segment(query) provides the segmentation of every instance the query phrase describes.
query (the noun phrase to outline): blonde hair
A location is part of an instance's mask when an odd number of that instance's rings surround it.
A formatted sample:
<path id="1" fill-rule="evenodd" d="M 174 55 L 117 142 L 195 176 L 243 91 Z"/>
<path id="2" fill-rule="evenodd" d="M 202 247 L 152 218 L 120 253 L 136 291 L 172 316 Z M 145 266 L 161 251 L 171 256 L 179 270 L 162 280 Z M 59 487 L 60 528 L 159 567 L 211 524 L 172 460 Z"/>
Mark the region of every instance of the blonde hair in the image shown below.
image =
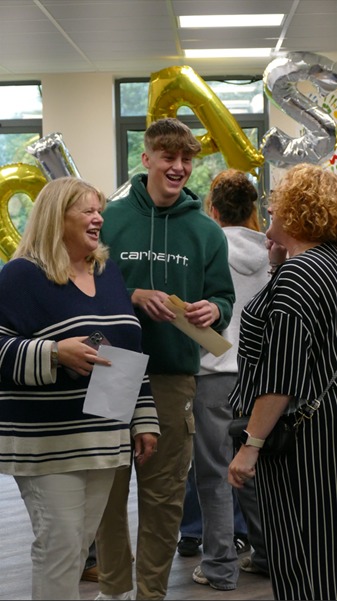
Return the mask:
<path id="1" fill-rule="evenodd" d="M 165 150 L 169 152 L 174 152 L 181 151 L 186 154 L 194 156 L 200 152 L 201 148 L 201 144 L 193 135 L 189 127 L 176 118 L 164 118 L 150 124 L 145 133 L 144 140 L 145 150 L 148 151 Z"/>
<path id="2" fill-rule="evenodd" d="M 26 258 L 36 263 L 43 269 L 50 280 L 58 284 L 67 284 L 71 275 L 71 268 L 69 255 L 63 240 L 64 230 L 64 217 L 67 210 L 79 199 L 93 193 L 98 196 L 103 211 L 106 204 L 106 199 L 103 193 L 90 184 L 78 178 L 68 176 L 55 179 L 46 184 L 38 195 L 34 203 L 32 211 L 20 242 L 12 258 Z M 103 272 L 108 255 L 108 249 L 99 242 L 97 248 L 86 259 L 92 272 L 96 265 L 99 273 Z"/>
<path id="3" fill-rule="evenodd" d="M 219 220 L 223 226 L 232 226 L 241 225 L 253 230 L 260 231 L 257 215 L 256 202 L 258 195 L 256 188 L 243 171 L 231 168 L 220 172 L 211 182 L 210 191 L 205 200 L 205 210 L 210 215 L 212 206 L 218 210 L 219 214 Z"/>
<path id="4" fill-rule="evenodd" d="M 324 170 L 322 166 L 302 163 L 291 168 L 285 175 L 278 186 L 271 192 L 270 201 L 274 214 L 281 218 L 283 230 L 294 238 L 302 241 L 319 242 L 337 241 L 337 176 L 329 170 Z"/>

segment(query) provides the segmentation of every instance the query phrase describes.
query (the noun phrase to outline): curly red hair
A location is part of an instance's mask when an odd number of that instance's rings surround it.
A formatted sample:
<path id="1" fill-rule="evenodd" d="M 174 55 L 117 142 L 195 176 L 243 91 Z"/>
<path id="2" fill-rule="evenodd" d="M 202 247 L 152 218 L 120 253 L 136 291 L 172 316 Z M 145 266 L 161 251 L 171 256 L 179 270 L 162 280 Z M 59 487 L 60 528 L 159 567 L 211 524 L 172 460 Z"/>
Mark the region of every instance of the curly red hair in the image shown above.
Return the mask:
<path id="1" fill-rule="evenodd" d="M 295 239 L 313 242 L 337 242 L 337 177 L 332 171 L 324 170 L 322 166 L 302 163 L 291 168 L 285 175 L 278 186 L 274 189 L 270 197 L 270 201 L 273 210 L 273 214 L 278 216 L 283 221 L 283 230 Z"/>

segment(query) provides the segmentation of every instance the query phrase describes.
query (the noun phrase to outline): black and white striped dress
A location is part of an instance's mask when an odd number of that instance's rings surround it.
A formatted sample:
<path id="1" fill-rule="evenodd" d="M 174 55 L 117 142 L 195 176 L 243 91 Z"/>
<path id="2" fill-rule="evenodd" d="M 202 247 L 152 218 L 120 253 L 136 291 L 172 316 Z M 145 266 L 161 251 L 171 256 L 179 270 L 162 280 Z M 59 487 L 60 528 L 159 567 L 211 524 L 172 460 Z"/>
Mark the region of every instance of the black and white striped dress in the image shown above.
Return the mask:
<path id="1" fill-rule="evenodd" d="M 242 312 L 238 358 L 239 378 L 236 386 L 230 396 L 230 402 L 236 409 L 241 403 L 244 413 L 250 414 L 256 397 L 269 393 L 290 395 L 295 402 L 304 399 L 312 400 L 320 396 L 337 368 L 337 245 L 325 243 L 287 260 L 267 285 L 247 304 Z M 299 599 L 322 600 L 337 599 L 337 386 L 336 381 L 325 396 L 319 409 L 310 420 L 305 420 L 300 428 L 295 451 L 281 457 L 260 457 L 257 464 L 256 485 L 275 599 L 287 600 Z"/>

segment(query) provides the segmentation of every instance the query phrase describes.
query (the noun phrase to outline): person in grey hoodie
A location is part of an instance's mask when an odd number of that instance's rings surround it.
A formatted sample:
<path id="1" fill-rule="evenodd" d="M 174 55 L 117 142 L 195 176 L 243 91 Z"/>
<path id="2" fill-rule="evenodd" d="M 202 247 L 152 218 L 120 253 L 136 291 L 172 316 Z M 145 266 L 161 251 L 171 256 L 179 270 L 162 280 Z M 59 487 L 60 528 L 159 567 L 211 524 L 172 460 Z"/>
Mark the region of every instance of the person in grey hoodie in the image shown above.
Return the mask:
<path id="1" fill-rule="evenodd" d="M 233 455 L 233 443 L 228 431 L 233 411 L 226 399 L 236 383 L 238 369 L 237 362 L 240 317 L 243 306 L 269 281 L 269 261 L 265 234 L 259 230 L 256 202 L 258 195 L 253 184 L 243 172 L 234 169 L 230 169 L 219 173 L 211 184 L 211 190 L 206 200 L 206 211 L 222 228 L 228 243 L 230 268 L 236 295 L 236 300 L 231 321 L 222 334 L 234 346 L 218 358 L 201 348 L 201 366 L 197 378 L 197 390 L 194 402 L 194 411 L 196 434 L 194 440 L 194 470 L 202 517 L 203 528 L 202 535 L 203 545 L 201 563 L 193 571 L 193 580 L 200 584 L 207 584 L 214 588 L 223 580 L 228 563 L 236 552 L 233 541 L 234 529 L 232 488 L 228 482 L 228 467 Z M 239 490 L 239 503 L 247 525 L 248 539 L 252 547 L 252 554 L 241 561 L 241 570 L 268 575 L 268 567 L 256 501 L 254 481 L 250 480 L 250 484 Z"/>

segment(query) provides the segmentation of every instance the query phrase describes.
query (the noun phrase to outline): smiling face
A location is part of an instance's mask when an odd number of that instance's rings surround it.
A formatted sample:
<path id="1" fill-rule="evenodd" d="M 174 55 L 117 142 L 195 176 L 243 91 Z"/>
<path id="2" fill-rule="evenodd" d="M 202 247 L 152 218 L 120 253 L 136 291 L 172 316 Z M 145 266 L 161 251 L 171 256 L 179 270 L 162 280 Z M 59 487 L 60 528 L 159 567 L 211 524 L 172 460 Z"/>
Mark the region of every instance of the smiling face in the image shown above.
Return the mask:
<path id="1" fill-rule="evenodd" d="M 161 149 L 144 152 L 142 156 L 142 161 L 148 172 L 147 190 L 155 205 L 161 207 L 171 206 L 178 199 L 182 189 L 186 184 L 192 172 L 192 155 L 179 151 L 174 152 Z"/>
<path id="2" fill-rule="evenodd" d="M 103 222 L 101 214 L 102 209 L 100 200 L 96 194 L 90 193 L 79 198 L 66 212 L 64 218 L 64 230 L 63 239 L 69 254 L 71 261 L 85 260 L 86 257 L 97 248 L 99 240 L 99 235 Z"/>

